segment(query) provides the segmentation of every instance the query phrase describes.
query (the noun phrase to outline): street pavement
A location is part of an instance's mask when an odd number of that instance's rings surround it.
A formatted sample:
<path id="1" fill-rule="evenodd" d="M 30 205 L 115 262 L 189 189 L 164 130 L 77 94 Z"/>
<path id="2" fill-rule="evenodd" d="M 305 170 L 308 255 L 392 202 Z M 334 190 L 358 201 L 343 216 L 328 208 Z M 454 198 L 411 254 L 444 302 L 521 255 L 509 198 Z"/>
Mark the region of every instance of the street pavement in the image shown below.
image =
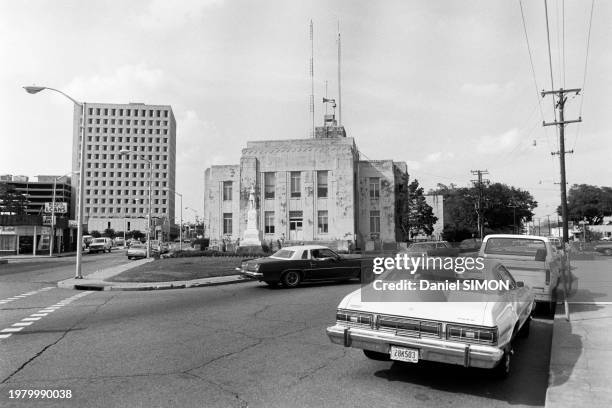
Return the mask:
<path id="1" fill-rule="evenodd" d="M 510 406 L 543 406 L 545 401 L 553 321 L 540 317 L 533 321 L 530 337 L 516 342 L 513 375 L 505 381 L 494 380 L 488 371 L 430 363 L 410 364 L 370 361 L 360 351 L 330 344 L 324 329 L 334 322 L 336 306 L 343 296 L 358 287 L 357 283 L 305 285 L 291 290 L 273 289 L 254 281 L 233 285 L 145 292 L 77 291 L 57 287 L 53 283 L 71 276 L 73 265 L 50 263 L 36 270 L 15 264 L 0 265 L 0 334 L 11 334 L 0 340 L 0 406 L 89 407 L 274 407 L 468 406 L 473 407 Z M 10 399 L 10 390 L 71 390 L 71 399 Z M 90 271 L 122 262 L 118 253 L 88 258 Z M 10 268 L 23 267 L 20 273 Z M 2 332 L 6 328 L 19 330 Z"/>

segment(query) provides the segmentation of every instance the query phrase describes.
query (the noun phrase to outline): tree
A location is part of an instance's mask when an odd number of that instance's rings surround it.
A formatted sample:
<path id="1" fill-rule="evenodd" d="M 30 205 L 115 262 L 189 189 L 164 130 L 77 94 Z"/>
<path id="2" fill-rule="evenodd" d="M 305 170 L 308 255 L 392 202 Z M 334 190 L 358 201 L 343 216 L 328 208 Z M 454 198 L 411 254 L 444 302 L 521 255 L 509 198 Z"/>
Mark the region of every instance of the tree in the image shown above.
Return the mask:
<path id="1" fill-rule="evenodd" d="M 417 178 L 407 185 L 405 205 L 400 216 L 399 224 L 404 236 L 410 239 L 418 235 L 431 235 L 433 232 L 433 226 L 437 221 L 437 217 L 433 215 L 433 208 L 427 204 L 424 193 L 424 189 L 420 187 Z"/>
<path id="2" fill-rule="evenodd" d="M 586 219 L 589 224 L 594 225 L 600 224 L 603 220 L 603 217 L 612 215 L 612 187 L 601 187 L 584 184 L 575 184 L 570 189 L 568 193 L 568 219 L 578 222 Z M 559 205 L 557 213 L 561 215 L 561 209 Z"/>
<path id="3" fill-rule="evenodd" d="M 116 237 L 116 233 L 114 229 L 110 228 L 108 228 L 104 230 L 103 236 L 106 237 L 113 239 Z"/>
<path id="4" fill-rule="evenodd" d="M 95 230 L 93 231 L 91 231 L 90 235 L 95 238 L 99 238 L 101 237 L 101 233 L 99 231 Z"/>
<path id="5" fill-rule="evenodd" d="M 27 206 L 27 201 L 26 197 L 22 194 L 17 192 L 14 185 L 7 183 L 0 183 L 0 214 L 15 215 L 25 215 Z"/>
<path id="6" fill-rule="evenodd" d="M 508 233 L 520 230 L 521 220 L 531 221 L 533 216 L 532 210 L 537 207 L 537 203 L 529 192 L 500 183 L 485 185 L 479 193 L 478 187 L 449 188 L 441 184 L 434 193 L 444 195 L 444 219 L 445 223 L 443 235 L 444 239 L 457 242 L 478 235 L 476 207 L 478 206 L 479 195 L 481 192 L 483 218 L 485 223 L 485 233 Z"/>

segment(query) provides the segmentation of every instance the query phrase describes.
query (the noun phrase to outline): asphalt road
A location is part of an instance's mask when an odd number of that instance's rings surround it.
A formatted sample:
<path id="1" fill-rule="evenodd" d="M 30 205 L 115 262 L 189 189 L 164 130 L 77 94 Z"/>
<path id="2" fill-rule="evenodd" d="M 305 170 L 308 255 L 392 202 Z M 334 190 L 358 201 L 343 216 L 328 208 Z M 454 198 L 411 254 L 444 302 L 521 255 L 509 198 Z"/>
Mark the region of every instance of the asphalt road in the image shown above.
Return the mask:
<path id="1" fill-rule="evenodd" d="M 544 404 L 548 375 L 552 321 L 541 318 L 533 320 L 530 338 L 518 340 L 515 346 L 514 373 L 505 381 L 493 380 L 489 371 L 422 362 L 417 364 L 369 361 L 360 351 L 330 344 L 324 329 L 333 322 L 336 305 L 344 295 L 358 287 L 357 283 L 309 285 L 290 290 L 275 289 L 253 282 L 224 286 L 148 292 L 89 292 L 60 289 L 50 283 L 61 275 L 70 277 L 74 266 L 55 261 L 33 268 L 24 266 L 21 273 L 0 273 L 0 302 L 8 298 L 15 299 L 0 305 L 0 331 L 18 322 L 25 323 L 23 329 L 0 341 L 0 406 L 95 407 L 345 407 L 447 406 L 458 407 L 540 406 Z M 10 399 L 10 391 L 19 390 L 71 390 L 71 399 Z M 115 254 L 94 257 L 88 268 L 126 261 Z M 28 293 L 26 297 L 11 298 Z"/>

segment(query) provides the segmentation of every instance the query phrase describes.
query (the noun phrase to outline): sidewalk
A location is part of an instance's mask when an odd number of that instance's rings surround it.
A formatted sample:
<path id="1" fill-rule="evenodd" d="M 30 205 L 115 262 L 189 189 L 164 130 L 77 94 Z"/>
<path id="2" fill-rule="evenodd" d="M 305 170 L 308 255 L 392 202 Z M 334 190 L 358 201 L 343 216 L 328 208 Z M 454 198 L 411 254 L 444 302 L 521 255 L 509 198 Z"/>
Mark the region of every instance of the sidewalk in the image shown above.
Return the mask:
<path id="1" fill-rule="evenodd" d="M 10 262 L 10 261 L 33 260 L 41 260 L 67 257 L 76 256 L 76 252 L 64 252 L 60 254 L 56 253 L 52 255 L 44 254 L 31 255 L 33 254 L 16 255 L 12 255 L 0 256 L 0 263 L 4 263 L 1 261 L 5 261 Z"/>
<path id="2" fill-rule="evenodd" d="M 82 279 L 77 279 L 73 278 L 58 282 L 58 287 L 70 289 L 97 290 L 122 290 L 126 291 L 133 290 L 151 290 L 174 289 L 196 287 L 221 285 L 246 282 L 252 281 L 239 275 L 224 276 L 184 281 L 152 282 L 108 282 L 107 280 L 128 270 L 152 261 L 154 259 L 142 259 L 112 268 L 102 270 L 86 276 Z"/>
<path id="3" fill-rule="evenodd" d="M 612 258 L 593 261 L 572 261 L 573 271 L 577 278 L 576 287 L 569 299 L 570 320 L 566 321 L 563 303 L 558 305 L 554 321 L 549 374 L 549 384 L 546 397 L 546 407 L 612 407 L 612 389 L 611 385 L 612 371 L 612 276 Z"/>

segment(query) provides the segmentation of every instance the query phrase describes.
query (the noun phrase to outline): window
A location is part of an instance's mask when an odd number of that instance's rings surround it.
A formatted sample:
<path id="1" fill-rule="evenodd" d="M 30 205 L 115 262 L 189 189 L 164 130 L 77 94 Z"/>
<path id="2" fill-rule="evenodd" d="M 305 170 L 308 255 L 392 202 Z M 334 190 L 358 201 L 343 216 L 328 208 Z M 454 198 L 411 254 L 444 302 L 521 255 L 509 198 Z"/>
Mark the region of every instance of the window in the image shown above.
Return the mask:
<path id="1" fill-rule="evenodd" d="M 370 211 L 370 233 L 380 233 L 380 211 Z"/>
<path id="2" fill-rule="evenodd" d="M 380 196 L 380 179 L 371 177 L 370 179 L 369 177 L 369 184 L 370 198 L 378 199 Z"/>
<path id="3" fill-rule="evenodd" d="M 317 194 L 319 198 L 327 198 L 328 196 L 328 171 L 318 171 L 317 174 Z"/>
<path id="4" fill-rule="evenodd" d="M 301 173 L 299 172 L 291 172 L 291 197 L 293 198 L 297 198 L 301 197 Z"/>
<path id="5" fill-rule="evenodd" d="M 232 181 L 224 181 L 223 184 L 223 201 L 231 201 L 232 199 Z"/>
<path id="6" fill-rule="evenodd" d="M 328 211 L 318 211 L 318 232 L 319 234 L 328 233 Z"/>
<path id="7" fill-rule="evenodd" d="M 232 213 L 224 213 L 223 216 L 223 234 L 232 234 Z"/>
<path id="8" fill-rule="evenodd" d="M 275 197 L 275 183 L 276 185 L 275 173 L 271 172 L 268 172 L 264 173 L 264 183 L 265 187 L 264 196 L 265 199 L 274 199 Z"/>
<path id="9" fill-rule="evenodd" d="M 264 229 L 264 233 L 268 234 L 272 234 L 275 232 L 274 217 L 274 212 L 272 211 L 266 211 L 265 214 Z"/>

